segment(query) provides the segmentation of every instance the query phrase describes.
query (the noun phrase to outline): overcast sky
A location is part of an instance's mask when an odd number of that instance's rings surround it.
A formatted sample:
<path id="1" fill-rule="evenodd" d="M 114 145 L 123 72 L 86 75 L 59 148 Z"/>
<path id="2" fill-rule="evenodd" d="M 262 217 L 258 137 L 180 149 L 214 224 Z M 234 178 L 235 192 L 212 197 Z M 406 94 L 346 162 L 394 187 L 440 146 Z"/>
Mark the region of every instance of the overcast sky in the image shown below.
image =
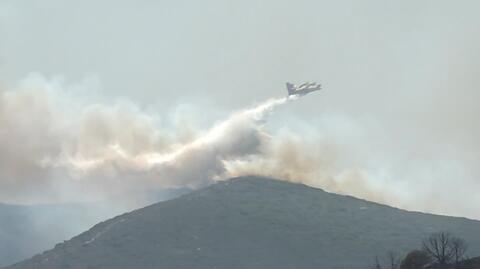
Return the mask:
<path id="1" fill-rule="evenodd" d="M 286 95 L 285 82 L 316 81 L 322 83 L 324 90 L 280 108 L 266 127 L 272 135 L 287 129 L 297 135 L 326 137 L 348 149 L 340 151 L 356 166 L 364 166 L 381 192 L 400 189 L 397 194 L 406 197 L 389 203 L 405 208 L 480 218 L 480 196 L 474 189 L 480 190 L 480 97 L 478 72 L 480 65 L 480 25 L 478 1 L 390 1 L 380 0 L 358 1 L 287 1 L 283 0 L 247 1 L 208 0 L 204 1 L 154 1 L 150 0 L 130 1 L 0 0 L 0 83 L 4 89 L 13 89 L 33 71 L 50 80 L 61 75 L 68 84 L 94 84 L 93 97 L 98 103 L 121 99 L 135 103 L 142 110 L 165 118 L 181 108 L 193 124 L 204 129 L 222 119 L 225 115 L 269 98 Z M 427 196 L 429 200 L 445 196 L 448 191 L 452 195 L 438 205 L 432 205 L 415 196 Z M 463 208 L 454 200 L 466 199 Z M 345 193 L 356 194 L 355 190 L 341 190 Z M 411 194 L 408 190 L 417 189 L 422 190 Z"/>
<path id="2" fill-rule="evenodd" d="M 323 110 L 332 109 L 347 113 L 401 117 L 429 118 L 429 124 L 444 129 L 445 117 L 460 125 L 465 112 L 470 118 L 476 110 L 476 69 L 480 58 L 476 52 L 479 42 L 476 1 L 365 1 L 214 1 L 66 1 L 2 0 L 0 5 L 1 31 L 0 53 L 1 75 L 3 83 L 15 83 L 31 72 L 40 72 L 47 76 L 61 75 L 74 82 L 93 76 L 99 79 L 104 96 L 129 98 L 146 106 L 169 107 L 203 98 L 221 108 L 227 109 L 238 108 L 271 96 L 284 95 L 284 81 L 301 82 L 307 80 L 321 81 L 327 91 L 321 96 L 306 100 L 295 110 L 299 117 L 316 118 Z"/>

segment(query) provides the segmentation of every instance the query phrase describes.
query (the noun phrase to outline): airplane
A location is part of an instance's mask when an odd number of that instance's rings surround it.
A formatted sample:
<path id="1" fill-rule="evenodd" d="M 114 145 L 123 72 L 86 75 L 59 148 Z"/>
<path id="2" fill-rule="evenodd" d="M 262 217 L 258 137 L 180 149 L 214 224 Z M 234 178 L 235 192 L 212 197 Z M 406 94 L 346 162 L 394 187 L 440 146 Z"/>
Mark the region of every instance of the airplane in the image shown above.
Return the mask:
<path id="1" fill-rule="evenodd" d="M 303 96 L 314 91 L 322 90 L 321 89 L 321 84 L 307 82 L 297 86 L 291 83 L 287 82 L 286 84 L 288 92 L 288 96 Z"/>

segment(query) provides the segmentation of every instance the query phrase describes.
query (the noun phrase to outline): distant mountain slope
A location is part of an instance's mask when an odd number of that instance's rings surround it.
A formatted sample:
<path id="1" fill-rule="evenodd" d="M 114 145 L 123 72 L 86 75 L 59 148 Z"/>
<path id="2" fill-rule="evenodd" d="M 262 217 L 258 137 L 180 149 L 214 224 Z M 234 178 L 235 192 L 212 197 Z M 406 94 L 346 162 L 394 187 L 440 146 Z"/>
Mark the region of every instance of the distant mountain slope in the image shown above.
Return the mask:
<path id="1" fill-rule="evenodd" d="M 388 250 L 406 251 L 417 247 L 424 236 L 436 231 L 447 230 L 467 240 L 473 253 L 480 253 L 480 222 L 466 219 L 440 216 L 405 211 L 349 197 L 329 193 L 302 185 L 262 178 L 246 177 L 220 183 L 169 201 L 163 202 L 119 216 L 98 225 L 67 242 L 57 245 L 54 249 L 7 268 L 14 269 L 46 268 L 50 269 L 65 268 L 75 269 L 96 268 L 188 269 L 237 268 L 342 268 L 357 269 L 369 267 L 375 254 L 383 255 Z"/>
<path id="2" fill-rule="evenodd" d="M 41 251 L 51 248 L 57 243 L 70 238 L 109 216 L 110 218 L 121 212 L 117 211 L 107 212 L 107 209 L 100 209 L 92 206 L 72 204 L 52 205 L 38 205 L 34 206 L 26 205 L 16 205 L 0 204 L 0 266 L 5 266 L 32 256 Z"/>
<path id="3" fill-rule="evenodd" d="M 63 204 L 41 205 L 18 205 L 0 204 L 0 267 L 8 265 L 31 257 L 35 254 L 53 247 L 59 242 L 69 239 L 90 228 L 95 224 L 99 222 L 119 214 L 125 212 L 125 208 L 138 208 L 138 206 L 116 205 L 110 205 L 106 203 Z M 152 192 L 145 203 L 149 204 L 159 201 L 173 198 L 190 191 L 187 189 L 167 189 L 167 190 Z"/>
<path id="4" fill-rule="evenodd" d="M 54 220 L 53 214 L 58 213 L 70 218 L 80 215 L 76 207 L 70 206 L 27 206 L 0 204 L 0 265 L 4 266 L 11 263 L 28 257 L 43 250 L 47 247 L 52 247 L 57 243 L 62 240 L 70 238 L 77 233 L 81 231 L 80 224 L 76 227 L 62 227 L 60 219 Z M 40 233 L 41 229 L 44 233 Z M 63 237 L 66 235 L 70 237 Z"/>

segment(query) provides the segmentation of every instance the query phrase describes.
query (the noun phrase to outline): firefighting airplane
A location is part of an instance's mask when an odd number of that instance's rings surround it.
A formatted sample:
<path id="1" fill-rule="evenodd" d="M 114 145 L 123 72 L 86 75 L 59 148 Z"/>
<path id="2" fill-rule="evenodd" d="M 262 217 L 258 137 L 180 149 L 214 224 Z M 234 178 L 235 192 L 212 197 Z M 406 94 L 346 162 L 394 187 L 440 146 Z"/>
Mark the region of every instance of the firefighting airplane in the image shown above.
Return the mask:
<path id="1" fill-rule="evenodd" d="M 288 96 L 303 96 L 307 94 L 312 92 L 321 90 L 321 84 L 307 82 L 297 86 L 291 83 L 287 82 L 286 84 L 288 92 Z"/>

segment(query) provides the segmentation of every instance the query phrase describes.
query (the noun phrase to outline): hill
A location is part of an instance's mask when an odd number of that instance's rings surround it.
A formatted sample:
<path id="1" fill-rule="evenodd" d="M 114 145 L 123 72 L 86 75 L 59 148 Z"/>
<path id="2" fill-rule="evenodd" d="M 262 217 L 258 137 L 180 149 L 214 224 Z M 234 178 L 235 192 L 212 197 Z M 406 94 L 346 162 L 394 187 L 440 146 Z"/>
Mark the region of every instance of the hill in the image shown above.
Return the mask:
<path id="1" fill-rule="evenodd" d="M 216 268 L 276 268 L 364 268 L 371 266 L 375 254 L 382 255 L 388 250 L 407 251 L 416 248 L 423 237 L 433 232 L 448 230 L 468 241 L 472 253 L 480 253 L 480 221 L 410 212 L 350 197 L 330 193 L 303 185 L 256 177 L 244 177 L 222 182 L 168 201 L 158 203 L 114 218 L 98 224 L 91 229 L 68 241 L 57 245 L 51 250 L 7 268 L 14 269 L 47 268 L 51 269 L 64 268 L 76 269 L 95 268 L 143 268 L 207 269 Z"/>
<path id="2" fill-rule="evenodd" d="M 55 244 L 79 234 L 98 222 L 118 214 L 122 211 L 115 210 L 111 211 L 106 208 L 99 208 L 98 206 L 74 204 L 42 205 L 20 205 L 0 204 L 0 266 L 5 266 L 30 257 L 44 250 L 52 248 Z"/>
<path id="3" fill-rule="evenodd" d="M 142 201 L 136 200 L 134 204 L 122 199 L 122 203 L 111 203 L 107 201 L 99 203 L 43 204 L 45 205 L 20 205 L 4 204 L 0 203 L 0 267 L 8 265 L 31 257 L 35 254 L 53 247 L 59 242 L 69 239 L 90 228 L 95 224 L 110 218 L 123 212 L 145 206 L 145 205 L 174 198 L 191 191 L 191 190 L 184 188 L 179 189 L 167 189 L 159 191 L 153 191 L 146 197 L 142 197 Z"/>

